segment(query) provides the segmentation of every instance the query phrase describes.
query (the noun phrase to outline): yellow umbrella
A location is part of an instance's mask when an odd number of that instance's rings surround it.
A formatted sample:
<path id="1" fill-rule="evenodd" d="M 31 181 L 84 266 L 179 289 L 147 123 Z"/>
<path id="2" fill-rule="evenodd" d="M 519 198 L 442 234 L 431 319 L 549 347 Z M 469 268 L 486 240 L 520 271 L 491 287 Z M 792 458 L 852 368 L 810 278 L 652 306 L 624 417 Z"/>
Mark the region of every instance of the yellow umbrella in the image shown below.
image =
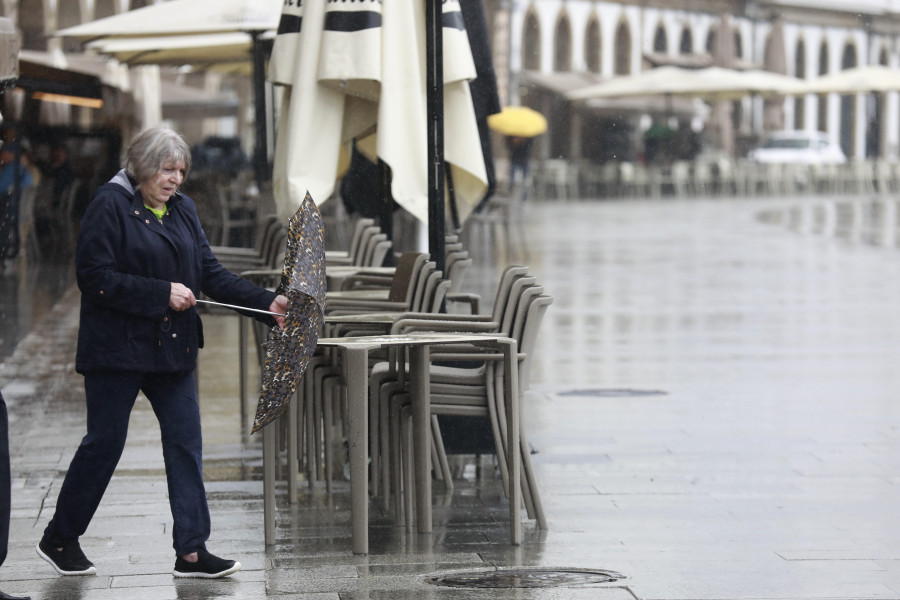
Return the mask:
<path id="1" fill-rule="evenodd" d="M 501 112 L 488 116 L 488 124 L 491 129 L 508 136 L 523 137 L 534 137 L 543 133 L 547 130 L 547 122 L 545 117 L 540 113 L 530 108 L 521 106 L 506 106 Z"/>

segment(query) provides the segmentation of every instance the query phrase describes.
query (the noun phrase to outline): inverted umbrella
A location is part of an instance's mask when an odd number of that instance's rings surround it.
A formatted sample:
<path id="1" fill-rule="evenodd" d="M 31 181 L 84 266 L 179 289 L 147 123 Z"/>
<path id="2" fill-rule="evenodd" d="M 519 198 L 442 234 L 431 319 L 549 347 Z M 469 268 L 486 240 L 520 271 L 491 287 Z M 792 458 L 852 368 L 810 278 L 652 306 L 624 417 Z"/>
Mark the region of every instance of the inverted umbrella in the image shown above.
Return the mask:
<path id="1" fill-rule="evenodd" d="M 257 431 L 283 414 L 316 347 L 322 318 L 325 293 L 324 226 L 320 215 L 310 195 L 306 194 L 302 203 L 290 220 L 287 243 L 281 280 L 276 292 L 289 298 L 282 330 L 276 327 L 270 330 L 265 346 L 266 355 L 263 370 L 261 391 L 251 432 Z"/>
<path id="2" fill-rule="evenodd" d="M 545 116 L 529 107 L 519 106 L 506 106 L 501 112 L 488 117 L 488 124 L 491 129 L 508 136 L 519 137 L 534 137 L 543 133 L 547 130 L 547 122 Z"/>

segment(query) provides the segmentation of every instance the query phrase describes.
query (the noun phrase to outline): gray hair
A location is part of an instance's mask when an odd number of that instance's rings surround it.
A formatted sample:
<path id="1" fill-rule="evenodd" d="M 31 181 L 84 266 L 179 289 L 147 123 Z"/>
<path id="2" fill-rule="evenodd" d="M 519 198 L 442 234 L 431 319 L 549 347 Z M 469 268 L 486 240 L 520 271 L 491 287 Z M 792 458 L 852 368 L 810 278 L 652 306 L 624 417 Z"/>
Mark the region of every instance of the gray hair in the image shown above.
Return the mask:
<path id="1" fill-rule="evenodd" d="M 189 147 L 179 133 L 165 126 L 155 126 L 140 133 L 133 138 L 126 152 L 125 169 L 127 174 L 134 178 L 139 184 L 152 178 L 160 171 L 163 164 L 168 161 L 182 161 L 185 166 L 185 180 L 190 171 L 191 165 L 191 153 Z"/>

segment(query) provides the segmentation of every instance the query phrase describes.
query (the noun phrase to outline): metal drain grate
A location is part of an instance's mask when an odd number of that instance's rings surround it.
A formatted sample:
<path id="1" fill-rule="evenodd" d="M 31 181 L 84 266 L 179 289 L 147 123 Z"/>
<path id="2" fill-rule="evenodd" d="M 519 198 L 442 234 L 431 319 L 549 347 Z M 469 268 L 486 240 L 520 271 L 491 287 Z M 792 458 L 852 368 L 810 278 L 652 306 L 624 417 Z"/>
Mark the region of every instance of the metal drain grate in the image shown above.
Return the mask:
<path id="1" fill-rule="evenodd" d="M 426 582 L 435 585 L 457 588 L 476 588 L 480 589 L 503 588 L 538 588 L 577 587 L 614 582 L 625 579 L 624 575 L 612 571 L 598 570 L 529 568 L 506 569 L 473 571 L 461 571 L 426 577 Z"/>
<path id="2" fill-rule="evenodd" d="M 629 397 L 652 396 L 666 395 L 666 392 L 659 390 L 620 389 L 619 389 L 612 388 L 610 389 L 593 389 L 571 390 L 558 393 L 559 396 L 586 397 Z"/>

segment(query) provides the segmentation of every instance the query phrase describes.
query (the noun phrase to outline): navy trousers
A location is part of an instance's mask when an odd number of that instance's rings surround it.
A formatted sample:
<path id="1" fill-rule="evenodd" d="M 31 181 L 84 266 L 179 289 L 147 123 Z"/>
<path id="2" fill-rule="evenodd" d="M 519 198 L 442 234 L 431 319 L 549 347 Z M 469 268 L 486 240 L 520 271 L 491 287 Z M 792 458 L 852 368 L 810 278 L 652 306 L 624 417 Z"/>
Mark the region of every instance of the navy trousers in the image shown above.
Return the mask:
<path id="1" fill-rule="evenodd" d="M 60 490 L 55 513 L 43 535 L 47 542 L 59 546 L 84 534 L 98 507 L 124 449 L 130 414 L 139 391 L 143 392 L 150 402 L 160 426 L 170 505 L 173 518 L 173 546 L 177 555 L 188 554 L 205 547 L 210 531 L 210 518 L 202 475 L 202 446 L 200 418 L 193 373 L 90 372 L 84 375 L 87 406 L 87 432 L 75 454 Z"/>

